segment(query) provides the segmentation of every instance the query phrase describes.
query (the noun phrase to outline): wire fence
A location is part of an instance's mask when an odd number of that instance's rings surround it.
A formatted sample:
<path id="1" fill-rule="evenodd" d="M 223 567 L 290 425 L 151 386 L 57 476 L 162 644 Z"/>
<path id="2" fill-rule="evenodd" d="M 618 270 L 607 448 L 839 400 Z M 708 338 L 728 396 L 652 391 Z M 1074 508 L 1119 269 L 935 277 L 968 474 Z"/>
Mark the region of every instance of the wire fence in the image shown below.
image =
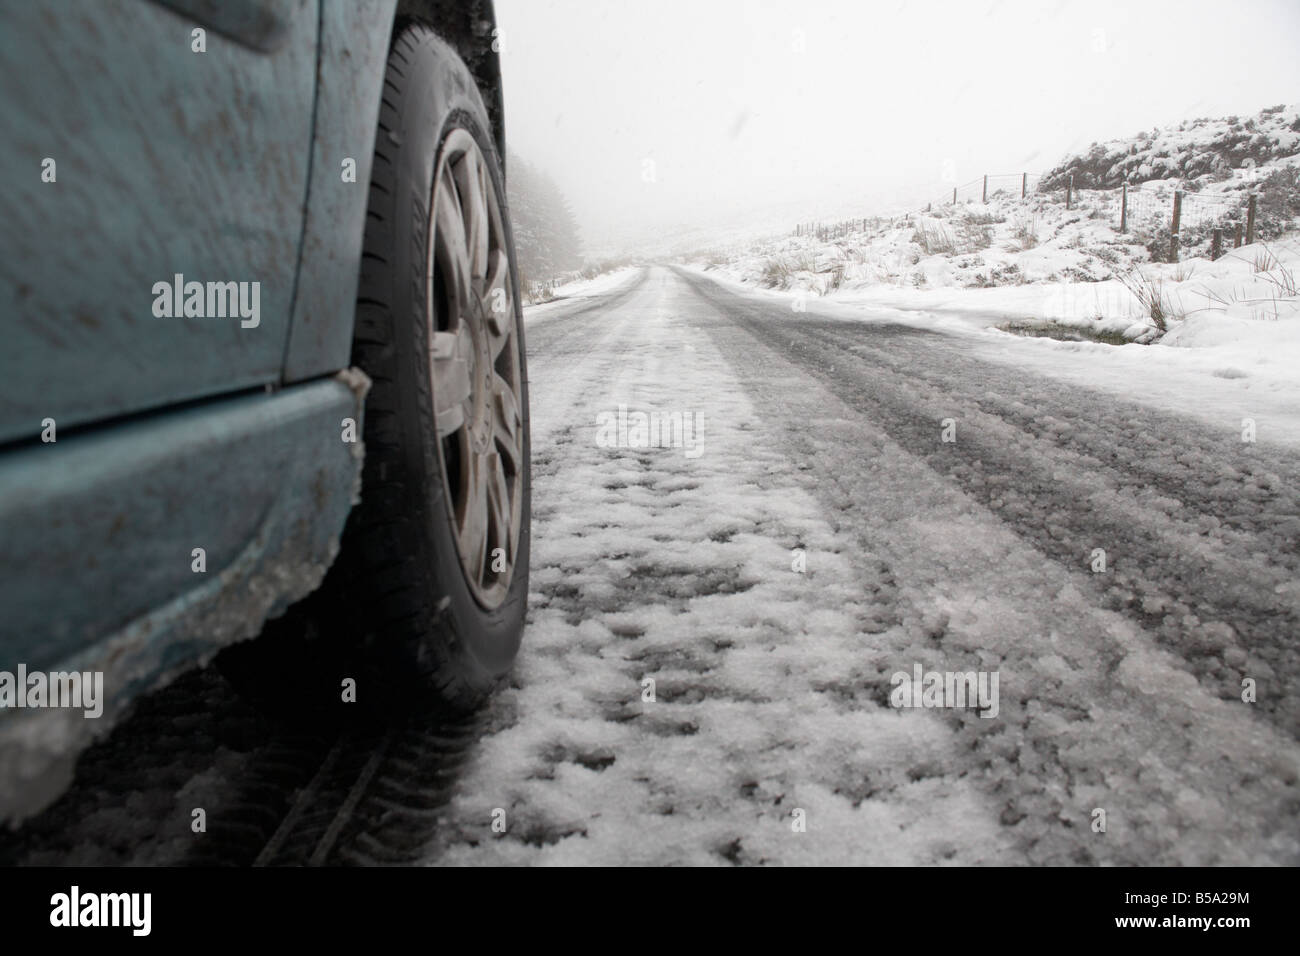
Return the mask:
<path id="1" fill-rule="evenodd" d="M 1151 231 L 1168 230 L 1170 259 L 1177 261 L 1181 237 L 1190 233 L 1212 235 L 1211 258 L 1217 258 L 1228 244 L 1235 246 L 1254 241 L 1256 197 L 1253 193 L 1207 195 L 1178 189 L 1166 183 L 1125 186 L 1109 189 L 1075 191 L 1072 177 L 1066 186 L 1049 191 L 1062 194 L 1067 209 L 1086 203 L 1092 216 L 1107 221 L 1118 232 L 1128 232 L 1136 226 Z M 1041 188 L 1042 174 L 1024 172 L 1012 174 L 987 174 L 954 187 L 915 213 L 928 213 L 947 206 L 1047 195 Z M 878 233 L 912 217 L 910 213 L 886 217 L 870 217 L 829 223 L 815 222 L 797 224 L 795 236 L 811 236 L 824 241 L 865 233 Z"/>
<path id="2" fill-rule="evenodd" d="M 1177 190 L 1165 185 L 1153 186 L 1139 185 L 1116 189 L 1080 191 L 1072 200 L 1077 203 L 1082 200 L 1095 210 L 1101 210 L 1116 229 L 1130 228 L 1136 223 L 1167 222 L 1171 224 L 1175 198 L 1180 195 L 1180 229 L 1210 228 L 1245 219 L 1248 213 L 1249 199 L 1247 195 L 1219 194 L 1209 195 Z"/>
<path id="3" fill-rule="evenodd" d="M 1009 174 L 987 174 L 963 184 L 955 184 L 950 191 L 926 205 L 930 207 L 967 202 L 985 202 L 1000 198 L 1026 197 L 1029 193 L 1036 192 L 1042 174 L 1026 173 Z"/>
<path id="4" fill-rule="evenodd" d="M 860 234 L 877 232 L 891 221 L 891 217 L 865 217 L 829 222 L 813 221 L 796 224 L 793 235 L 812 237 L 820 241 L 828 241 Z"/>

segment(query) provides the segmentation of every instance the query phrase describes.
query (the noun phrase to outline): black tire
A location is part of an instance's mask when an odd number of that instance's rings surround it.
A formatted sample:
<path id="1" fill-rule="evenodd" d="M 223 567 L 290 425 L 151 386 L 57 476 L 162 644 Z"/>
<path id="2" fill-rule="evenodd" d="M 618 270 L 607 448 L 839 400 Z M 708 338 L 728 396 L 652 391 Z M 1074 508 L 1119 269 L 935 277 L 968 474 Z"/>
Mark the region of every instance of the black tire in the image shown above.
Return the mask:
<path id="1" fill-rule="evenodd" d="M 398 32 L 390 52 L 375 147 L 351 361 L 372 379 L 364 421 L 365 456 L 360 502 L 349 515 L 339 556 L 324 585 L 346 622 L 346 641 L 358 655 L 358 702 L 389 708 L 434 705 L 458 713 L 477 708 L 510 670 L 521 642 L 528 593 L 530 496 L 527 383 L 518 282 L 501 166 L 486 109 L 469 71 L 455 51 L 426 26 L 413 23 Z M 470 133 L 484 157 L 502 214 L 518 350 L 523 447 L 521 485 L 522 515 L 514 567 L 504 601 L 488 610 L 475 599 L 459 559 L 437 437 L 429 368 L 429 319 L 426 306 L 425 257 L 435 166 L 442 142 L 457 128 Z"/>

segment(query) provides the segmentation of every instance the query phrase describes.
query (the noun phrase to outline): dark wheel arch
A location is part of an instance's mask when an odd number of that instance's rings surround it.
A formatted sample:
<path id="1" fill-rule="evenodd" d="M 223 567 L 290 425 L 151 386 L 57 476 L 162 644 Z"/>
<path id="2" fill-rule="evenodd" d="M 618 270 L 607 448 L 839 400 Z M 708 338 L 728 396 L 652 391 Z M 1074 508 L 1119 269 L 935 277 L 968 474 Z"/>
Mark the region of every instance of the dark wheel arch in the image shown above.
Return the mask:
<path id="1" fill-rule="evenodd" d="M 492 136 L 504 169 L 506 152 L 502 87 L 498 53 L 493 48 L 497 26 L 493 0 L 398 0 L 391 38 L 396 39 L 411 22 L 419 22 L 431 28 L 459 54 L 476 82 L 492 125 Z"/>

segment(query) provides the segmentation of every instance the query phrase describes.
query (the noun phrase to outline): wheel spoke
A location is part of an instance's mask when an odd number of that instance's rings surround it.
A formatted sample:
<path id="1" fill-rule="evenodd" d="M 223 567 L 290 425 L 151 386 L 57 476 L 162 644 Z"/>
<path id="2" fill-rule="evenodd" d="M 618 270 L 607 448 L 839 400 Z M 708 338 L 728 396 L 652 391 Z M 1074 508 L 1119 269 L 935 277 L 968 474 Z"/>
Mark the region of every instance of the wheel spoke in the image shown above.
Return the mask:
<path id="1" fill-rule="evenodd" d="M 465 155 L 456 166 L 456 182 L 459 189 L 460 201 L 464 217 L 464 227 L 471 277 L 476 279 L 483 278 L 487 272 L 489 244 L 489 224 L 487 202 L 487 186 L 483 164 L 477 153 Z"/>
<path id="2" fill-rule="evenodd" d="M 483 464 L 487 472 L 486 501 L 493 545 L 504 550 L 507 563 L 513 562 L 514 556 L 511 552 L 510 530 L 511 524 L 511 502 L 501 456 L 494 451 L 484 456 Z"/>
<path id="3" fill-rule="evenodd" d="M 514 391 L 500 375 L 496 375 L 494 379 L 493 414 L 493 433 L 494 443 L 501 452 L 506 455 L 513 475 L 519 473 L 521 452 L 520 448 L 519 433 L 522 423 L 517 399 Z"/>
<path id="4" fill-rule="evenodd" d="M 473 576 L 476 585 L 481 582 L 486 553 L 489 526 L 488 475 L 482 455 L 472 455 L 468 475 L 467 496 L 460 537 L 467 566 Z"/>
<path id="5" fill-rule="evenodd" d="M 443 251 L 455 294 L 457 314 L 464 314 L 474 294 L 474 285 L 469 250 L 466 244 L 465 224 L 454 180 L 448 170 L 442 175 L 435 202 L 436 243 Z"/>

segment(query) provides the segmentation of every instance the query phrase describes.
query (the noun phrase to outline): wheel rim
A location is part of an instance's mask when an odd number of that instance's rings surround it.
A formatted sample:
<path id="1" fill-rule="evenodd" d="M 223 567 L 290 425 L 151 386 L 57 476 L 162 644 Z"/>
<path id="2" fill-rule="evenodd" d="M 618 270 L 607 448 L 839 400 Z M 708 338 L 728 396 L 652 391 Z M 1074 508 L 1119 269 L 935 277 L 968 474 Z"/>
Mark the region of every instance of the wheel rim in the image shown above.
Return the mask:
<path id="1" fill-rule="evenodd" d="M 523 462 L 523 435 L 519 337 L 517 332 L 509 250 L 496 191 L 481 150 L 467 130 L 453 130 L 443 144 L 435 171 L 428 251 L 426 314 L 429 318 L 429 363 L 439 451 L 449 512 L 465 578 L 478 603 L 489 609 L 499 606 L 508 593 L 516 560 L 520 527 Z"/>

